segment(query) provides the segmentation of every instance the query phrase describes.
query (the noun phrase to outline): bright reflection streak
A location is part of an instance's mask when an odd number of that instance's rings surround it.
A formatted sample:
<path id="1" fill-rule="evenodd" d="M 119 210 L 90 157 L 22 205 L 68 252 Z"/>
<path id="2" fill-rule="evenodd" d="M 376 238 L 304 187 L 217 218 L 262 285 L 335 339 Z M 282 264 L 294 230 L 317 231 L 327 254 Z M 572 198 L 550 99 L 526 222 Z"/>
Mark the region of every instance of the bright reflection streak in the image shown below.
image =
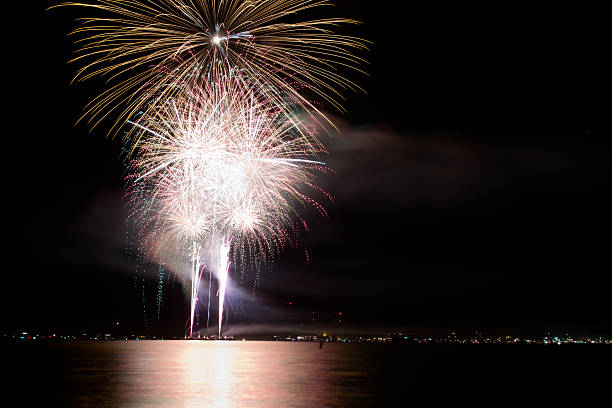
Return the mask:
<path id="1" fill-rule="evenodd" d="M 232 371 L 234 367 L 236 346 L 232 343 L 220 341 L 211 343 L 213 350 L 197 341 L 190 341 L 182 355 L 181 362 L 185 369 L 185 379 L 192 396 L 186 403 L 185 407 L 202 408 L 227 408 L 237 406 L 232 399 Z M 202 394 L 206 389 L 206 398 L 202 401 Z"/>
<path id="2" fill-rule="evenodd" d="M 367 377 L 358 362 L 369 361 L 371 349 L 360 346 L 328 344 L 321 350 L 318 343 L 215 341 L 163 341 L 107 342 L 95 345 L 95 354 L 79 368 L 79 386 L 89 394 L 99 397 L 101 383 L 108 384 L 104 396 L 116 399 L 97 399 L 95 406 L 142 408 L 252 408 L 362 406 L 362 397 L 368 390 L 369 384 L 355 379 Z M 83 374 L 101 361 L 111 364 L 106 372 L 109 381 L 92 380 L 85 382 Z"/>

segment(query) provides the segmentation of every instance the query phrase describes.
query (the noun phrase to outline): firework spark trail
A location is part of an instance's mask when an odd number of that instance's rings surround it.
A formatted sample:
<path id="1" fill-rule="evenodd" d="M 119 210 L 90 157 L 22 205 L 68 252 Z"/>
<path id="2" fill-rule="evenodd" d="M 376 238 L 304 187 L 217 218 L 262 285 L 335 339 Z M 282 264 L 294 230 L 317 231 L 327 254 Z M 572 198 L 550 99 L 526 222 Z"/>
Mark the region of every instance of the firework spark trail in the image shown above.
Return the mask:
<path id="1" fill-rule="evenodd" d="M 193 329 L 195 318 L 195 314 L 197 306 L 198 300 L 198 293 L 199 287 L 204 269 L 204 265 L 201 263 L 200 250 L 197 243 L 194 240 L 193 245 L 192 259 L 191 280 L 191 300 L 190 323 L 190 337 L 193 337 Z"/>
<path id="2" fill-rule="evenodd" d="M 341 112 L 342 92 L 361 90 L 360 86 L 344 77 L 343 72 L 362 71 L 361 66 L 367 62 L 357 55 L 368 49 L 368 42 L 356 37 L 335 33 L 338 26 L 359 24 L 355 20 L 343 18 L 301 20 L 295 15 L 334 5 L 330 0 L 269 0 L 237 1 L 209 0 L 158 0 L 154 2 L 143 0 L 91 0 L 82 2 L 65 2 L 53 7 L 76 6 L 91 12 L 91 16 L 79 19 L 80 25 L 71 34 L 79 48 L 71 62 L 82 64 L 72 82 L 83 81 L 100 76 L 109 81 L 110 87 L 90 102 L 83 117 L 94 127 L 112 113 L 116 118 L 111 134 L 144 109 L 154 107 L 176 97 L 177 84 L 187 84 L 192 89 L 202 86 L 212 77 L 228 75 L 236 71 L 242 72 L 282 108 L 286 97 L 294 99 L 302 108 L 327 120 L 320 110 L 303 95 L 305 89 Z"/>
<path id="3" fill-rule="evenodd" d="M 219 249 L 218 256 L 219 260 L 217 268 L 218 278 L 220 283 L 219 288 L 219 298 L 218 335 L 220 339 L 221 337 L 225 299 L 225 297 L 229 270 L 231 263 L 229 259 L 229 243 L 223 241 Z"/>
<path id="4" fill-rule="evenodd" d="M 138 193 L 143 189 L 153 189 L 147 194 L 155 199 L 146 203 L 145 213 L 150 214 L 149 206 L 156 206 L 156 226 L 182 249 L 192 245 L 192 291 L 190 335 L 192 333 L 201 275 L 201 248 L 212 248 L 209 261 L 219 283 L 219 334 L 221 330 L 232 246 L 237 250 L 258 253 L 277 253 L 284 246 L 300 206 L 312 206 L 318 211 L 324 211 L 318 203 L 304 194 L 305 189 L 320 191 L 313 183 L 315 175 L 324 165 L 317 157 L 325 151 L 317 150 L 302 137 L 291 119 L 255 87 L 248 86 L 244 78 L 231 76 L 217 81 L 198 91 L 185 91 L 179 100 L 172 100 L 132 124 L 141 131 L 138 153 L 133 160 L 133 187 Z"/>

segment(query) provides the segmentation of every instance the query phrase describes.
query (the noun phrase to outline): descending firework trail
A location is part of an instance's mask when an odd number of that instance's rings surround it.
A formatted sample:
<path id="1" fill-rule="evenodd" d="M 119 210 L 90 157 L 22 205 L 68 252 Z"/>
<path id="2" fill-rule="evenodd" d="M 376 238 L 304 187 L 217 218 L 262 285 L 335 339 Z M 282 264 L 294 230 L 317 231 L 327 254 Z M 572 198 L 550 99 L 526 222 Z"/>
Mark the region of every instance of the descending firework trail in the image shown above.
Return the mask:
<path id="1" fill-rule="evenodd" d="M 299 207 L 310 206 L 326 217 L 325 211 L 320 204 L 306 195 L 306 190 L 321 190 L 314 185 L 315 174 L 326 169 L 318 160 L 320 144 L 313 144 L 303 136 L 296 122 L 281 109 L 245 77 L 237 75 L 218 79 L 195 91 L 184 90 L 179 99 L 173 99 L 131 123 L 141 132 L 132 166 L 131 190 L 139 197 L 149 197 L 147 201 L 133 200 L 137 213 L 144 214 L 146 219 L 155 219 L 146 226 L 154 231 L 158 245 L 170 242 L 180 251 L 191 251 L 192 276 L 191 333 L 197 304 L 198 290 L 203 264 L 210 265 L 219 283 L 219 325 L 223 318 L 225 292 L 232 253 L 255 253 L 262 257 L 276 254 L 290 238 L 294 219 L 301 219 Z M 206 263 L 201 253 L 209 253 Z"/>
<path id="2" fill-rule="evenodd" d="M 310 112 L 320 113 L 318 108 L 303 96 L 302 90 L 308 89 L 322 100 L 341 111 L 342 92 L 346 90 L 360 90 L 359 86 L 344 77 L 343 71 L 361 71 L 360 67 L 365 61 L 354 54 L 367 49 L 367 42 L 359 38 L 334 33 L 337 26 L 358 23 L 352 19 L 338 18 L 300 20 L 297 14 L 333 5 L 331 0 L 156 0 L 91 0 L 80 2 L 64 2 L 61 6 L 79 6 L 92 12 L 91 17 L 79 19 L 81 26 L 72 32 L 79 49 L 73 61 L 83 64 L 73 81 L 81 81 L 96 77 L 103 77 L 111 81 L 111 86 L 88 104 L 85 115 L 94 127 L 115 109 L 116 126 L 120 126 L 146 106 L 153 107 L 175 97 L 178 84 L 188 83 L 191 88 L 201 87 L 213 75 L 226 75 L 237 68 L 261 89 L 267 90 L 272 98 L 282 107 L 284 98 L 288 96 Z"/>
<path id="3" fill-rule="evenodd" d="M 198 295 L 198 289 L 200 284 L 203 271 L 203 265 L 201 264 L 200 251 L 198 245 L 194 240 L 193 244 L 191 277 L 191 292 L 190 325 L 190 337 L 193 337 L 193 329 L 196 307 L 197 309 Z"/>
<path id="4" fill-rule="evenodd" d="M 219 288 L 218 331 L 218 335 L 221 339 L 221 331 L 222 327 L 225 298 L 228 276 L 230 264 L 229 257 L 229 247 L 225 241 L 220 246 L 218 254 L 219 259 L 217 268 L 218 278 L 220 283 Z"/>
<path id="5" fill-rule="evenodd" d="M 218 321 L 218 327 L 219 337 L 221 337 L 221 332 L 226 291 L 229 269 L 231 263 L 229 259 L 229 243 L 223 240 L 215 254 L 217 261 L 214 269 L 219 283 L 219 299 L 218 308 L 219 312 Z M 190 337 L 193 337 L 193 333 L 196 309 L 199 298 L 199 288 L 204 268 L 201 262 L 201 257 L 200 250 L 194 241 L 193 247 L 191 277 L 191 299 L 190 322 Z"/>

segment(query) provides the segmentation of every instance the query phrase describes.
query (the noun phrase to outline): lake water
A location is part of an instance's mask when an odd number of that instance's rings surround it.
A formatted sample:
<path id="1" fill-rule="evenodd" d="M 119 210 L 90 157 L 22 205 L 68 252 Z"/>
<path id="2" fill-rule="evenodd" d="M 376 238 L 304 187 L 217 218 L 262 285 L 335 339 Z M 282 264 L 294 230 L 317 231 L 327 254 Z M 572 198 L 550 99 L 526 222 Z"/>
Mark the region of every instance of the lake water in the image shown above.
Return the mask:
<path id="1" fill-rule="evenodd" d="M 3 395 L 16 401 L 10 406 L 73 407 L 195 407 L 199 408 L 264 407 L 361 407 L 414 406 L 424 401 L 429 405 L 468 403 L 472 406 L 483 406 L 540 402 L 547 405 L 577 397 L 582 404 L 604 397 L 608 403 L 612 380 L 610 368 L 612 347 L 605 345 L 540 346 L 535 345 L 404 345 L 360 344 L 325 344 L 321 350 L 318 343 L 178 341 L 117 341 L 113 342 L 83 342 L 48 344 L 3 344 Z"/>

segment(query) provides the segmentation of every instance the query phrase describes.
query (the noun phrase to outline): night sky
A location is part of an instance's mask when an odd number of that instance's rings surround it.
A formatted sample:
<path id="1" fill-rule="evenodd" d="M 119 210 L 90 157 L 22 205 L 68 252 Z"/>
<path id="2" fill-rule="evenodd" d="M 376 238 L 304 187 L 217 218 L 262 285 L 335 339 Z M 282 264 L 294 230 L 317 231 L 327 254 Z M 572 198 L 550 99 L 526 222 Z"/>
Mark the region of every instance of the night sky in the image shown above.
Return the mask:
<path id="1" fill-rule="evenodd" d="M 331 155 L 326 161 L 337 173 L 320 181 L 334 196 L 328 221 L 310 216 L 311 233 L 303 237 L 298 249 L 289 248 L 263 275 L 254 299 L 248 286 L 243 307 L 232 305 L 234 322 L 294 327 L 310 323 L 313 311 L 320 327 L 338 328 L 337 313 L 342 312 L 345 330 L 408 328 L 509 328 L 515 330 L 575 329 L 611 333 L 612 325 L 610 241 L 612 165 L 609 41 L 612 37 L 602 9 L 592 8 L 535 7 L 531 5 L 448 5 L 436 2 L 410 2 L 398 9 L 399 2 L 343 1 L 326 15 L 353 17 L 365 23 L 353 30 L 373 42 L 368 77 L 354 77 L 369 93 L 348 95 L 345 105 L 350 112 L 337 120 L 342 133 L 328 141 Z M 181 336 L 188 316 L 188 302 L 177 279 L 165 279 L 163 306 L 158 319 L 156 307 L 157 275 L 139 270 L 127 254 L 123 187 L 124 167 L 119 158 L 121 142 L 105 139 L 105 130 L 75 124 L 88 100 L 104 87 L 102 80 L 69 86 L 78 65 L 66 65 L 74 48 L 67 36 L 78 10 L 45 11 L 48 1 L 32 1 L 18 6 L 4 17 L 10 27 L 4 50 L 4 222 L 2 329 L 106 330 L 118 321 L 126 330 L 145 334 L 145 315 L 150 332 Z"/>

